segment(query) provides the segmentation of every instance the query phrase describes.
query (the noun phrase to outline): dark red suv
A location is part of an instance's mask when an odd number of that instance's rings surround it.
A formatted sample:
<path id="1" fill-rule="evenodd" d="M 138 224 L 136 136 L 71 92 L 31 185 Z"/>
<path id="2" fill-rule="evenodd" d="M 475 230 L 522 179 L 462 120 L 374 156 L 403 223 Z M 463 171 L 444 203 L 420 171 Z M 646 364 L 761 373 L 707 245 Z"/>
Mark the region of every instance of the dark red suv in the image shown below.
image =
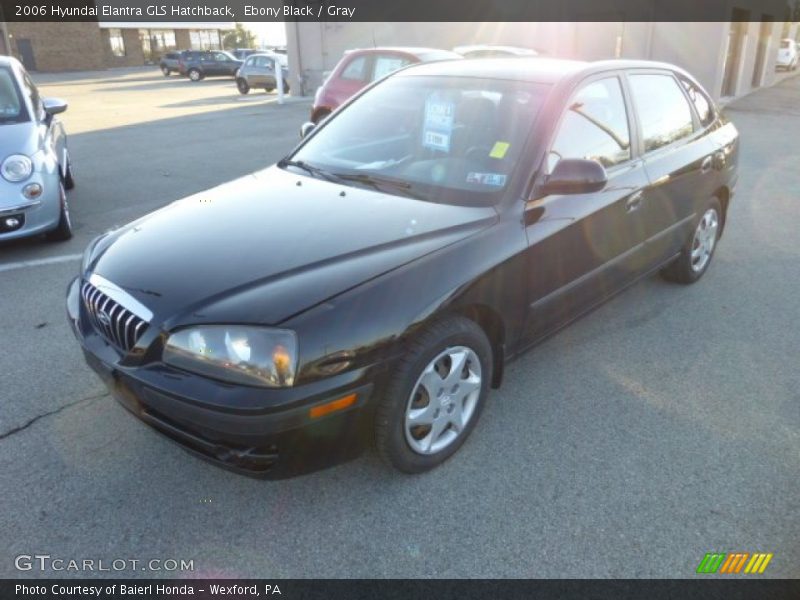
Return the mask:
<path id="1" fill-rule="evenodd" d="M 341 104 L 370 83 L 398 69 L 414 63 L 454 59 L 463 59 L 461 55 L 450 51 L 430 48 L 400 47 L 377 47 L 379 48 L 362 49 L 347 51 L 331 73 L 317 90 L 311 114 L 311 120 L 315 123 L 320 122 Z"/>

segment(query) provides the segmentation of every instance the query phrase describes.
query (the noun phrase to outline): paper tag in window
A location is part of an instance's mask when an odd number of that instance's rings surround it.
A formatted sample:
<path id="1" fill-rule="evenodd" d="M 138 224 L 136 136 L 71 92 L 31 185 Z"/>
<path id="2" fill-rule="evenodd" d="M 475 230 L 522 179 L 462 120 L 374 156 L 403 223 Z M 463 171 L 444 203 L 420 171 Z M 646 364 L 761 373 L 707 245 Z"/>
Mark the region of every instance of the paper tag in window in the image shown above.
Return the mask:
<path id="1" fill-rule="evenodd" d="M 425 103 L 425 115 L 423 128 L 422 143 L 423 146 L 431 149 L 449 152 L 451 136 L 454 122 L 454 104 L 441 98 L 436 94 L 432 94 Z"/>
<path id="2" fill-rule="evenodd" d="M 492 148 L 489 154 L 490 158 L 500 159 L 504 158 L 510 146 L 509 142 L 497 141 Z"/>

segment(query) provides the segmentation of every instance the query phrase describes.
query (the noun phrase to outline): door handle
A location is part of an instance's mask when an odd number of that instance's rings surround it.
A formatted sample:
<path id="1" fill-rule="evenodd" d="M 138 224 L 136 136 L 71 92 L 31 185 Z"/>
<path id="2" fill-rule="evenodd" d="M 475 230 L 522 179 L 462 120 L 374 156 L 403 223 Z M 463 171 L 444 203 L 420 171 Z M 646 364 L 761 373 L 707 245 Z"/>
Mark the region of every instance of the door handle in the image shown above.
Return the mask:
<path id="1" fill-rule="evenodd" d="M 626 199 L 625 204 L 625 209 L 628 213 L 632 212 L 636 210 L 641 206 L 641 202 L 644 194 L 640 191 L 632 194 Z"/>
<path id="2" fill-rule="evenodd" d="M 713 156 L 708 156 L 702 160 L 701 167 L 700 166 L 701 173 L 706 173 L 712 169 L 713 165 Z"/>

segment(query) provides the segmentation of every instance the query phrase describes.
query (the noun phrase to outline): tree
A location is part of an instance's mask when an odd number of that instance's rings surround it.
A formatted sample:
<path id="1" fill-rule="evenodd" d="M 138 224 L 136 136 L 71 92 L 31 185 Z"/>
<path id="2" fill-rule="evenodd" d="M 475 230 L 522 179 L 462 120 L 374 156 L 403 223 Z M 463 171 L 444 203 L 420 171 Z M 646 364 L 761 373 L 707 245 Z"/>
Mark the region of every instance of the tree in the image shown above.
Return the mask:
<path id="1" fill-rule="evenodd" d="M 223 49 L 248 48 L 252 48 L 255 44 L 255 35 L 250 31 L 244 27 L 242 23 L 238 22 L 235 25 L 235 29 L 224 34 L 222 44 L 223 42 Z"/>

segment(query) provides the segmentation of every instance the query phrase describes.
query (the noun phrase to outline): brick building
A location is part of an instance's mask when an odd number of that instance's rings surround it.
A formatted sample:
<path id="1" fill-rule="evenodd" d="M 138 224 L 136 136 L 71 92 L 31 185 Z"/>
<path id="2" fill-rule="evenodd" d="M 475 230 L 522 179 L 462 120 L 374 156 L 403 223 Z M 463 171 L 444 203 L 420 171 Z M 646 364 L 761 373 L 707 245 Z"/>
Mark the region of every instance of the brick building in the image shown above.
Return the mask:
<path id="1" fill-rule="evenodd" d="M 0 23 L 0 54 L 11 54 L 19 58 L 30 71 L 53 72 L 75 70 L 95 70 L 113 67 L 134 66 L 156 63 L 163 52 L 170 50 L 199 49 L 221 49 L 223 33 L 233 28 L 231 23 L 122 23 L 85 21 L 81 22 L 14 22 Z"/>

